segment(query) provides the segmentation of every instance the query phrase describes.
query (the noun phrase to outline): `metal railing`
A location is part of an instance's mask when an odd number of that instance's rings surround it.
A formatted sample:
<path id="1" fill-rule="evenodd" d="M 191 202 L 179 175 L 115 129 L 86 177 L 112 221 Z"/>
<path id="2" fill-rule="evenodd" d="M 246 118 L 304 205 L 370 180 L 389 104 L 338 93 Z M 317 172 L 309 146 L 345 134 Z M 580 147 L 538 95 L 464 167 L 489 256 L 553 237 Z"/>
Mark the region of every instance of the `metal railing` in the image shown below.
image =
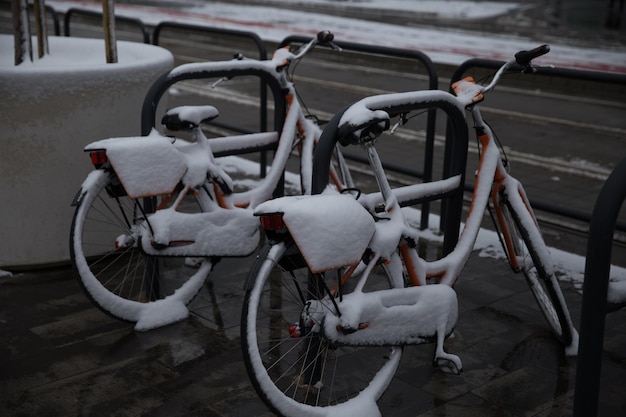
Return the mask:
<path id="1" fill-rule="evenodd" d="M 590 223 L 587 249 L 581 313 L 579 348 L 577 362 L 574 407 L 574 417 L 591 417 L 597 415 L 602 358 L 606 313 L 626 305 L 626 300 L 611 306 L 607 300 L 614 230 L 621 207 L 626 197 L 626 157 L 613 171 L 603 186 L 596 201 Z"/>
<path id="2" fill-rule="evenodd" d="M 102 18 L 102 12 L 101 12 L 78 8 L 70 8 L 65 12 L 64 21 L 64 36 L 71 36 L 71 29 L 70 29 L 72 17 L 78 15 L 93 18 Z M 114 20 L 134 26 L 140 31 L 143 38 L 143 43 L 150 43 L 150 35 L 146 26 L 143 21 L 137 18 L 129 17 L 120 15 L 116 15 Z"/>
<path id="3" fill-rule="evenodd" d="M 426 197 L 417 203 L 422 203 L 435 200 L 442 200 L 452 202 L 447 207 L 446 211 L 442 211 L 441 216 L 449 217 L 452 221 L 447 222 L 447 227 L 443 230 L 444 236 L 444 249 L 452 250 L 456 244 L 458 237 L 458 228 L 450 227 L 461 220 L 461 211 L 456 209 L 462 206 L 463 200 L 468 142 L 468 132 L 464 114 L 459 108 L 446 101 L 431 100 L 427 102 L 415 103 L 409 105 L 403 104 L 399 110 L 397 106 L 390 105 L 388 108 L 380 109 L 394 115 L 400 111 L 413 110 L 437 109 L 445 112 L 448 118 L 450 127 L 446 140 L 450 153 L 449 167 L 443 179 L 459 175 L 461 179 L 457 188 L 442 194 L 436 194 Z M 329 168 L 333 151 L 339 139 L 339 121 L 349 105 L 336 114 L 326 126 L 314 153 L 312 187 L 312 194 L 320 194 L 329 182 Z"/>
<path id="4" fill-rule="evenodd" d="M 165 29 L 183 30 L 199 32 L 211 35 L 217 35 L 250 40 L 256 46 L 259 60 L 263 60 L 267 59 L 267 49 L 261 38 L 254 32 L 217 28 L 199 25 L 186 24 L 177 22 L 170 22 L 166 21 L 158 24 L 153 28 L 152 43 L 159 46 L 161 38 L 161 34 Z M 267 131 L 267 115 L 268 111 L 267 104 L 267 92 L 265 80 L 260 79 L 259 102 L 260 106 L 259 117 L 259 127 L 260 131 Z M 216 126 L 225 128 L 235 132 L 246 133 L 250 133 L 238 127 L 218 122 L 211 122 Z M 264 156 L 262 159 L 262 166 L 266 164 Z"/>

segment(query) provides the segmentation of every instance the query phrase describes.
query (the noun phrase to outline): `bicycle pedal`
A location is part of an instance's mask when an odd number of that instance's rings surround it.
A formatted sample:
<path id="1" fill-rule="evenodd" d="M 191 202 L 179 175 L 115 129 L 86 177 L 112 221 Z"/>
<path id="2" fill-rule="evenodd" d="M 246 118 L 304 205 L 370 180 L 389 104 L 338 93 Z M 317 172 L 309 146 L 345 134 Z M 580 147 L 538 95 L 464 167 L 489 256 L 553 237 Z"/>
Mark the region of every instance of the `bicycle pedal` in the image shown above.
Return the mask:
<path id="1" fill-rule="evenodd" d="M 433 366 L 437 367 L 443 372 L 447 374 L 460 375 L 463 369 L 459 369 L 455 363 L 455 362 L 449 359 L 441 358 L 436 358 L 433 362 Z"/>
<path id="2" fill-rule="evenodd" d="M 186 257 L 185 260 L 185 265 L 192 268 L 197 268 L 201 265 L 205 258 L 199 257 Z"/>
<path id="3" fill-rule="evenodd" d="M 116 250 L 123 250 L 134 246 L 135 242 L 135 239 L 131 236 L 123 234 L 122 234 L 115 239 L 114 245 Z"/>

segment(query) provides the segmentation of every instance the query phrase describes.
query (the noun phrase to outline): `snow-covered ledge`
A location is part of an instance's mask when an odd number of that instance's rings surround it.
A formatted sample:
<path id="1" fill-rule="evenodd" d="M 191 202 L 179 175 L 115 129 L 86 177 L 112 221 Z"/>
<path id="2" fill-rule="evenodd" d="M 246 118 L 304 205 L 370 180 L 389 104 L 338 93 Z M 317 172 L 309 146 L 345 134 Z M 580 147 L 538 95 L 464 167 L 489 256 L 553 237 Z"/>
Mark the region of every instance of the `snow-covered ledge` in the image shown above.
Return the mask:
<path id="1" fill-rule="evenodd" d="M 108 137 L 140 135 L 141 108 L 145 94 L 154 80 L 173 66 L 173 58 L 170 52 L 160 47 L 138 43 L 118 41 L 118 64 L 105 64 L 104 40 L 96 39 L 49 37 L 50 54 L 41 59 L 14 67 L 13 53 L 0 53 L 0 179 L 0 267 L 28 267 L 60 263 L 69 260 L 69 233 L 73 212 L 70 203 L 91 168 L 88 155 L 83 154 L 83 147 L 90 142 Z M 13 51 L 13 35 L 0 35 L 0 51 Z"/>

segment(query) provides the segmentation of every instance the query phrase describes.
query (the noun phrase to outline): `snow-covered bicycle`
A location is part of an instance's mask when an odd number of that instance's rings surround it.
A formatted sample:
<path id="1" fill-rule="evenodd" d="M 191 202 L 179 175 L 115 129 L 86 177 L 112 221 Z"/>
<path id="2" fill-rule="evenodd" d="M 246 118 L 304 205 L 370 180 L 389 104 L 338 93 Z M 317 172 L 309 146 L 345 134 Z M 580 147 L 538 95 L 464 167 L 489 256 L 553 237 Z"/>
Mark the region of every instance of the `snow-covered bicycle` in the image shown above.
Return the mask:
<path id="1" fill-rule="evenodd" d="M 510 265 L 514 271 L 523 273 L 553 333 L 563 344 L 568 354 L 577 354 L 578 335 L 553 270 L 551 258 L 521 184 L 507 173 L 507 163 L 490 128 L 483 120 L 477 105 L 507 71 L 532 70 L 531 60 L 550 51 L 546 45 L 529 51 L 519 52 L 496 72 L 491 82 L 484 86 L 468 78 L 454 84 L 455 94 L 442 91 L 421 91 L 373 96 L 357 102 L 336 115 L 326 127 L 315 156 L 324 168 L 330 163 L 330 154 L 318 150 L 337 143 L 359 145 L 365 150 L 380 191 L 370 194 L 339 193 L 328 188 L 319 195 L 277 198 L 260 205 L 255 211 L 271 241 L 250 274 L 242 316 L 241 336 L 244 357 L 252 383 L 260 396 L 273 411 L 282 416 L 380 416 L 376 402 L 384 392 L 398 368 L 403 346 L 436 341 L 434 363 L 456 374 L 463 368 L 460 358 L 443 350 L 444 339 L 454 330 L 458 314 L 456 294 L 452 287 L 459 276 L 474 247 L 485 211 L 491 203 Z M 463 184 L 462 174 L 427 183 L 391 188 L 375 147 L 376 139 L 390 127 L 392 118 L 398 118 L 398 124 L 409 123 L 410 117 L 434 106 L 445 110 L 456 138 L 467 133 L 465 110 L 470 111 L 481 150 L 471 208 L 456 246 L 449 254 L 431 261 L 420 258 L 416 247 L 421 233 L 409 224 L 405 205 L 448 195 Z M 328 177 L 323 173 L 317 177 L 317 163 L 313 181 Z"/>
<path id="2" fill-rule="evenodd" d="M 201 126 L 219 115 L 214 106 L 180 106 L 167 111 L 162 121 L 169 131 L 185 133 L 192 141 L 166 137 L 155 130 L 148 136 L 104 139 L 86 146 L 95 168 L 83 183 L 73 203 L 76 208 L 70 235 L 71 258 L 84 290 L 97 306 L 114 317 L 136 323 L 136 329 L 149 329 L 184 319 L 189 313 L 186 306 L 198 292 L 220 257 L 244 257 L 254 252 L 260 243 L 259 222 L 252 214 L 255 207 L 270 198 L 281 180 L 290 155 L 297 150 L 300 154 L 301 193 L 310 193 L 313 149 L 321 134 L 319 126 L 303 113 L 288 67 L 299 60 L 319 43 L 334 46 L 332 33 L 321 32 L 296 52 L 287 47 L 278 49 L 270 60 L 247 59 L 240 56 L 230 61 L 185 64 L 177 67 L 162 77 L 162 84 L 170 85 L 178 81 L 197 78 L 227 80 L 242 76 L 259 76 L 274 83 L 283 95 L 284 122 L 273 131 L 208 139 Z M 270 171 L 256 186 L 246 190 L 235 189 L 231 178 L 213 155 L 238 154 L 252 149 L 275 149 Z M 349 186 L 353 180 L 338 150 L 331 176 L 336 187 Z"/>

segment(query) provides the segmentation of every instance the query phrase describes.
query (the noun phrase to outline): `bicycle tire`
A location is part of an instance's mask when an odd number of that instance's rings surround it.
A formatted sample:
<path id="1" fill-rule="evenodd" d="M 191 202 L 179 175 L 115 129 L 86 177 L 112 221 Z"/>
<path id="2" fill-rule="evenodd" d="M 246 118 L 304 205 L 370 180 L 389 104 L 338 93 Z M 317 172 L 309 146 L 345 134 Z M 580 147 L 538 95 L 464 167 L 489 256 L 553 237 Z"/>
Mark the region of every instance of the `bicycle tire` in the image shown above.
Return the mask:
<path id="1" fill-rule="evenodd" d="M 559 284 L 553 271 L 553 262 L 534 217 L 527 209 L 517 211 L 513 206 L 508 197 L 500 195 L 500 208 L 513 245 L 513 253 L 507 256 L 515 256 L 519 267 L 518 271 L 523 273 L 531 291 L 542 313 L 549 325 L 555 337 L 567 348 L 575 342 L 576 334 L 569 311 Z"/>
<path id="2" fill-rule="evenodd" d="M 184 319 L 189 314 L 185 306 L 195 297 L 212 268 L 211 261 L 204 258 L 195 259 L 199 262 L 192 266 L 186 265 L 190 260 L 179 257 L 164 257 L 148 256 L 141 248 L 141 244 L 132 243 L 133 229 L 139 228 L 144 218 L 143 210 L 139 206 L 143 202 L 126 196 L 115 175 L 104 170 L 95 170 L 90 176 L 78 202 L 71 227 L 70 240 L 71 261 L 80 283 L 88 297 L 104 312 L 122 321 L 137 322 L 137 330 L 144 330 Z M 166 301 L 171 304 L 164 309 L 156 308 Z M 200 210 L 198 203 L 189 210 Z"/>
<path id="3" fill-rule="evenodd" d="M 402 353 L 402 347 L 362 347 L 330 346 L 318 332 L 301 330 L 294 337 L 294 325 L 299 322 L 307 301 L 312 277 L 321 280 L 333 280 L 329 273 L 313 275 L 308 269 L 295 244 L 282 242 L 265 248 L 252 271 L 243 306 L 241 332 L 243 356 L 252 384 L 259 396 L 274 413 L 284 417 L 297 415 L 304 417 L 326 415 L 328 407 L 346 407 L 366 403 L 373 407 L 393 377 Z M 362 395 L 366 395 L 375 402 L 351 401 Z M 351 410 L 346 409 L 342 415 L 349 415 Z"/>

